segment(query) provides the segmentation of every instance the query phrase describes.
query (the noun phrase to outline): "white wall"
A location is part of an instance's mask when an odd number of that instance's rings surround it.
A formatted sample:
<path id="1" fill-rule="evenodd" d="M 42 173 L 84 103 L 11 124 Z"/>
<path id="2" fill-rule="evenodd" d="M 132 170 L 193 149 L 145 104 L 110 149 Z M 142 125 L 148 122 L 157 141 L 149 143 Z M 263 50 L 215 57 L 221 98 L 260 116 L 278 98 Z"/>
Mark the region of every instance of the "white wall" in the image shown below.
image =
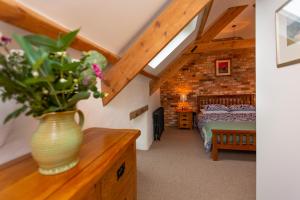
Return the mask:
<path id="1" fill-rule="evenodd" d="M 152 112 L 160 106 L 160 95 L 159 91 L 154 94 L 150 97 L 149 94 L 149 79 L 143 76 L 139 75 L 123 89 L 117 97 L 110 102 L 107 106 L 103 107 L 101 100 L 91 98 L 88 100 L 80 102 L 78 106 L 85 114 L 85 124 L 84 128 L 95 127 L 120 128 L 126 128 L 141 129 L 141 135 L 137 141 L 137 148 L 143 150 L 149 149 L 153 141 L 152 118 Z M 31 136 L 38 124 L 37 120 L 23 116 L 13 121 L 11 131 L 9 131 L 9 135 L 5 144 L 0 147 L 0 164 L 24 154 L 28 153 L 30 149 L 29 145 Z M 21 34 L 25 34 L 28 33 L 2 22 L 0 22 L 0 31 L 6 35 L 10 35 L 14 32 Z M 129 121 L 129 113 L 145 105 L 149 105 L 149 110 L 139 117 L 133 120 Z M 1 118 L 7 114 L 0 112 Z M 78 52 L 72 51 L 75 56 L 78 55 Z M 4 127 L 0 127 L 0 132 L 4 131 Z M 7 106 L 0 102 L 0 107 Z M 12 46 L 17 47 L 14 43 Z M 99 82 L 99 89 L 101 86 Z"/>
<path id="2" fill-rule="evenodd" d="M 35 125 L 36 123 L 29 119 L 22 116 L 18 119 L 14 121 L 10 121 L 7 125 L 3 125 L 3 121 L 6 116 L 20 106 L 13 102 L 9 102 L 3 103 L 0 99 L 0 137 L 4 137 L 7 133 L 7 137 L 4 144 L 0 146 L 0 164 L 8 160 L 12 159 L 21 155 L 28 152 L 29 150 L 28 144 L 30 140 L 32 131 L 31 127 Z M 14 33 L 24 34 L 28 34 L 28 32 L 22 30 L 4 23 L 0 21 L 0 32 L 4 35 L 10 36 Z M 12 43 L 9 48 L 17 48 L 16 43 Z M 3 52 L 0 47 L 0 51 Z"/>
<path id="3" fill-rule="evenodd" d="M 152 112 L 160 106 L 160 95 L 159 91 L 150 97 L 149 96 L 149 79 L 143 76 L 139 75 L 125 88 L 122 91 L 117 97 L 110 102 L 107 106 L 103 107 L 99 99 L 95 99 L 91 98 L 89 100 L 80 102 L 78 108 L 84 112 L 86 117 L 85 128 L 98 126 L 112 128 L 132 128 L 141 130 L 142 134 L 137 141 L 137 148 L 143 150 L 148 150 L 153 141 L 152 132 Z M 129 114 L 130 112 L 144 106 L 149 104 L 149 110 L 136 119 L 129 120 Z"/>
<path id="4" fill-rule="evenodd" d="M 257 25 L 256 30 L 257 56 L 257 130 L 257 199 L 260 200 L 300 200 L 300 175 L 299 171 L 300 167 L 300 133 L 299 129 L 300 119 L 300 66 L 299 64 L 279 69 L 276 66 L 275 25 L 275 10 L 287 1 L 285 0 L 257 0 L 256 5 L 256 21 Z"/>

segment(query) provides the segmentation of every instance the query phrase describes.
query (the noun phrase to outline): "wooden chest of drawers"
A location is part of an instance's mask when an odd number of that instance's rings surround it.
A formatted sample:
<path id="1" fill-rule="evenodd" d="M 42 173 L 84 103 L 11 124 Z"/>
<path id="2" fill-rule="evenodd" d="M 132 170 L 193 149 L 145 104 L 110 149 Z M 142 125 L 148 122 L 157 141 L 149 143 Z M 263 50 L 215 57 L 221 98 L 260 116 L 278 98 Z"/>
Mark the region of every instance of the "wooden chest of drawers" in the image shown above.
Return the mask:
<path id="1" fill-rule="evenodd" d="M 29 154 L 12 162 L 0 166 L 0 199 L 19 200 L 19 199 L 26 200 L 40 199 L 55 200 L 67 200 L 71 199 L 78 200 L 136 200 L 137 187 L 136 178 L 137 174 L 136 169 L 136 156 L 135 141 L 140 133 L 138 130 L 120 130 L 93 128 L 85 131 L 85 136 L 84 143 L 81 150 L 80 163 L 74 168 L 64 173 L 53 176 L 46 176 L 40 175 L 37 171 L 37 166 Z"/>
<path id="2" fill-rule="evenodd" d="M 191 111 L 178 111 L 178 128 L 185 128 L 192 129 L 193 127 L 193 112 Z"/>

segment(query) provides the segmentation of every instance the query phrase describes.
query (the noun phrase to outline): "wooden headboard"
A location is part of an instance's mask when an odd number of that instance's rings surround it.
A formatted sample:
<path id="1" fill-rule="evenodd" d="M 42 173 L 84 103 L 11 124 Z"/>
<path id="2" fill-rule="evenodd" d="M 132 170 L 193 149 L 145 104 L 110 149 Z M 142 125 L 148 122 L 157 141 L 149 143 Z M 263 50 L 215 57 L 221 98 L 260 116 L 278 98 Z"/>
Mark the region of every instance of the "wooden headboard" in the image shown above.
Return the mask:
<path id="1" fill-rule="evenodd" d="M 236 94 L 234 95 L 210 95 L 198 96 L 197 99 L 198 109 L 200 110 L 204 105 L 211 104 L 222 104 L 228 106 L 228 105 L 241 104 L 246 104 L 255 105 L 255 94 Z"/>

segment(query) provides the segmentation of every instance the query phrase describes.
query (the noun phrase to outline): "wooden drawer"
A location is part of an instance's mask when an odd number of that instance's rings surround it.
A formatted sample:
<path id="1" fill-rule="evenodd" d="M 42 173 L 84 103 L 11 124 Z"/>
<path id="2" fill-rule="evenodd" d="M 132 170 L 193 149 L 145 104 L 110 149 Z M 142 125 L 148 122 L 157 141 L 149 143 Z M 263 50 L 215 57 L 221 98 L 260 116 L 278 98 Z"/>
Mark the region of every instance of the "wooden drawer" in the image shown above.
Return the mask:
<path id="1" fill-rule="evenodd" d="M 188 124 L 192 123 L 192 120 L 181 120 L 180 119 L 179 124 L 185 123 L 183 124 Z"/>
<path id="2" fill-rule="evenodd" d="M 137 190 L 136 192 L 136 186 L 134 187 L 131 186 L 136 185 L 136 179 L 130 178 L 128 183 L 129 185 L 128 190 L 123 190 L 120 194 L 119 193 L 115 199 L 116 200 L 135 200 L 137 199 L 136 194 Z M 136 170 L 133 175 L 136 177 Z"/>
<path id="3" fill-rule="evenodd" d="M 100 128 L 91 128 L 84 131 L 84 142 L 80 154 L 80 163 L 72 169 L 63 173 L 52 176 L 48 176 L 40 175 L 37 171 L 37 166 L 30 154 L 26 155 L 0 166 L 0 199 L 7 200 L 31 200 L 35 199 L 42 200 L 114 200 L 136 200 L 136 158 L 135 141 L 140 134 L 139 130 L 104 129 Z M 125 167 L 121 171 L 119 170 L 123 163 Z"/>
<path id="4" fill-rule="evenodd" d="M 88 194 L 85 194 L 83 198 L 79 198 L 82 200 L 102 200 L 101 193 L 101 184 L 102 186 L 101 182 L 100 182 L 96 184 L 91 188 L 90 189 L 87 193 Z"/>
<path id="5" fill-rule="evenodd" d="M 102 200 L 136 200 L 135 193 L 136 195 L 136 167 L 135 148 L 132 144 L 121 157 L 104 176 L 102 180 L 102 185 L 101 189 L 102 193 Z"/>
<path id="6" fill-rule="evenodd" d="M 193 125 L 193 113 L 191 112 L 181 112 L 179 113 L 178 126 L 180 128 L 187 128 L 192 129 Z"/>
<path id="7" fill-rule="evenodd" d="M 180 118 L 184 118 L 191 119 L 192 117 L 192 113 L 180 113 Z"/>
<path id="8" fill-rule="evenodd" d="M 180 113 L 179 118 L 181 120 L 192 120 L 192 113 Z"/>
<path id="9" fill-rule="evenodd" d="M 180 128 L 190 128 L 190 125 L 188 124 L 180 124 Z"/>
<path id="10" fill-rule="evenodd" d="M 180 120 L 179 118 L 180 122 L 192 121 L 192 118 L 180 118 Z"/>

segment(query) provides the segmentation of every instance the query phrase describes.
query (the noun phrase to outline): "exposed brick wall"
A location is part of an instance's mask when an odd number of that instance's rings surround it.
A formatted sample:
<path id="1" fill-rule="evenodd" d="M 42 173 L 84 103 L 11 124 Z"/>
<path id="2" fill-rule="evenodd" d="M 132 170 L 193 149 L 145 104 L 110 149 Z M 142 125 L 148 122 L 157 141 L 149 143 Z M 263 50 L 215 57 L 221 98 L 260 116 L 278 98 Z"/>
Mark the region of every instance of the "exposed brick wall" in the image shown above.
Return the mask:
<path id="1" fill-rule="evenodd" d="M 214 94 L 218 95 L 225 94 L 238 94 L 255 93 L 255 49 L 244 49 L 240 50 L 236 50 L 206 54 L 200 54 L 191 65 L 185 66 L 173 77 L 161 86 L 161 103 L 165 110 L 165 126 L 177 126 L 177 115 L 176 110 L 180 97 L 180 93 L 188 92 L 188 100 L 190 108 L 196 111 L 197 109 L 196 101 L 198 95 L 207 95 Z M 218 59 L 231 59 L 231 76 L 215 76 L 215 61 Z"/>

